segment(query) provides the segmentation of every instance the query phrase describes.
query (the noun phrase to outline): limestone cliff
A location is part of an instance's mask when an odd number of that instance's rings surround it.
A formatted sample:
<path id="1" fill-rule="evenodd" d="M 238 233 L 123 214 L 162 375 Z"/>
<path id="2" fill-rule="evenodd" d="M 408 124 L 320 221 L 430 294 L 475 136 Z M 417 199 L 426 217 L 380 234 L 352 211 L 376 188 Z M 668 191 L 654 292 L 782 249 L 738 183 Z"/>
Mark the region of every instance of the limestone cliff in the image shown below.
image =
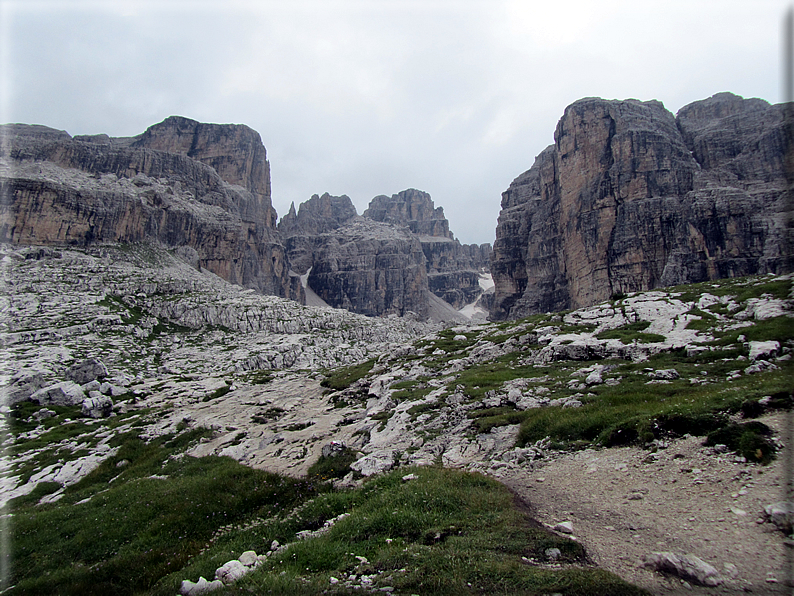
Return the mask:
<path id="1" fill-rule="evenodd" d="M 39 126 L 5 125 L 2 132 L 6 141 L 0 160 L 0 190 L 4 199 L 0 208 L 0 241 L 30 245 L 155 242 L 178 253 L 198 267 L 205 268 L 227 280 L 269 294 L 302 299 L 300 284 L 289 277 L 285 253 L 275 226 L 275 212 L 271 206 L 269 166 L 259 134 L 245 126 L 206 124 L 173 116 L 134 138 L 112 138 L 105 135 L 70 137 L 67 133 Z"/>
<path id="2" fill-rule="evenodd" d="M 784 266 L 784 179 L 782 161 L 786 148 L 781 106 L 771 106 L 761 100 L 746 100 L 731 94 L 720 94 L 680 109 L 677 119 L 658 101 L 583 99 L 566 108 L 554 135 L 555 143 L 538 155 L 532 168 L 514 180 L 503 196 L 491 266 L 496 288 L 492 319 L 516 318 L 534 313 L 582 307 L 608 298 L 614 294 L 725 277 L 781 271 Z"/>
<path id="3" fill-rule="evenodd" d="M 333 306 L 369 316 L 415 314 L 421 319 L 428 317 L 427 278 L 424 255 L 418 238 L 407 229 L 358 216 L 334 231 L 319 235 L 319 245 L 314 256 L 314 264 L 308 277 L 308 284 L 324 301 Z"/>
<path id="4" fill-rule="evenodd" d="M 481 294 L 479 271 L 487 268 L 491 245 L 461 245 L 454 237 L 441 207 L 436 208 L 429 194 L 411 188 L 390 197 L 376 196 L 360 218 L 348 196 L 315 195 L 296 210 L 293 204 L 277 225 L 287 248 L 288 260 L 293 271 L 306 277 L 308 288 L 329 305 L 371 315 L 414 313 L 422 318 L 428 316 L 436 320 L 461 320 L 456 310 L 474 301 Z M 449 304 L 444 306 L 431 292 Z"/>
<path id="5" fill-rule="evenodd" d="M 311 199 L 301 204 L 297 213 L 293 202 L 288 213 L 282 217 L 278 224 L 278 229 L 284 240 L 291 269 L 297 273 L 303 275 L 312 267 L 315 250 L 320 246 L 320 234 L 327 233 L 340 227 L 356 216 L 357 212 L 350 198 L 344 195 L 338 197 L 325 193 L 321 197 L 315 194 Z"/>
<path id="6" fill-rule="evenodd" d="M 474 302 L 482 291 L 479 284 L 480 272 L 489 268 L 491 245 L 461 245 L 451 232 L 442 207 L 436 208 L 429 194 L 415 189 L 409 189 L 389 197 L 382 195 L 373 198 L 363 216 L 374 220 L 405 226 L 418 236 L 426 259 L 429 290 L 457 309 Z"/>

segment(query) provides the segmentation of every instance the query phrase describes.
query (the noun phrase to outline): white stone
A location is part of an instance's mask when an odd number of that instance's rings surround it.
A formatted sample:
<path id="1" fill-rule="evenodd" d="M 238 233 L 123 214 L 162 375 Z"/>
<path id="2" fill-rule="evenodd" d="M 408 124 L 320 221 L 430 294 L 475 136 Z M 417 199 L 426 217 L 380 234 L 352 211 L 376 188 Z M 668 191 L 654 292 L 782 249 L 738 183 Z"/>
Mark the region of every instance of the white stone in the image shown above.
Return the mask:
<path id="1" fill-rule="evenodd" d="M 565 521 L 567 522 L 561 522 L 555 525 L 553 529 L 559 532 L 569 534 L 573 534 L 573 526 L 571 522 Z"/>
<path id="2" fill-rule="evenodd" d="M 198 596 L 223 587 L 223 583 L 217 579 L 209 583 L 204 577 L 200 577 L 198 582 L 194 583 L 188 580 L 183 580 L 180 586 L 179 594 L 183 596 Z"/>
<path id="3" fill-rule="evenodd" d="M 753 361 L 758 359 L 762 359 L 766 360 L 774 357 L 778 355 L 780 348 L 779 342 L 775 341 L 751 341 L 749 344 L 749 359 Z"/>
<path id="4" fill-rule="evenodd" d="M 380 452 L 372 453 L 354 462 L 350 466 L 351 469 L 360 473 L 365 476 L 369 476 L 390 470 L 394 465 L 394 452 L 390 450 Z"/>
<path id="5" fill-rule="evenodd" d="M 715 568 L 698 557 L 690 554 L 685 555 L 669 552 L 655 552 L 645 557 L 642 566 L 673 574 L 681 578 L 701 585 L 713 587 L 722 584 L 724 580 Z"/>
<path id="6" fill-rule="evenodd" d="M 249 569 L 238 560 L 235 559 L 227 562 L 216 570 L 215 577 L 225 584 L 229 584 L 233 583 L 248 573 Z"/>
<path id="7" fill-rule="evenodd" d="M 255 565 L 259 561 L 257 553 L 252 550 L 243 552 L 238 559 L 243 565 L 247 567 L 251 567 Z"/>
<path id="8" fill-rule="evenodd" d="M 38 403 L 42 405 L 52 405 L 69 406 L 80 405 L 87 398 L 81 386 L 72 381 L 64 381 L 38 390 L 31 395 L 30 400 Z"/>
<path id="9" fill-rule="evenodd" d="M 782 531 L 787 534 L 791 534 L 794 530 L 794 502 L 790 501 L 782 501 L 766 506 L 764 510 L 769 519 Z"/>

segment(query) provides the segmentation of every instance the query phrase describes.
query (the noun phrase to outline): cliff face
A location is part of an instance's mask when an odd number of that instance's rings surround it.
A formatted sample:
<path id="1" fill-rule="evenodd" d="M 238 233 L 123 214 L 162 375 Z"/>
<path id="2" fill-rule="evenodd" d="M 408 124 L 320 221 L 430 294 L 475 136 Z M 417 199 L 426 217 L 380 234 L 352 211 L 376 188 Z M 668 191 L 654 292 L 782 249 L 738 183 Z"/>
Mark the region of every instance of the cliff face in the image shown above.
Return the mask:
<path id="1" fill-rule="evenodd" d="M 519 318 L 533 313 L 582 307 L 609 298 L 612 294 L 733 276 L 781 271 L 784 264 L 784 180 L 782 162 L 786 150 L 781 106 L 771 106 L 760 100 L 744 100 L 729 93 L 683 107 L 675 119 L 658 101 L 607 101 L 591 97 L 568 106 L 555 131 L 555 143 L 538 156 L 532 168 L 517 178 L 503 194 L 491 265 L 496 288 L 492 319 Z"/>
<path id="2" fill-rule="evenodd" d="M 388 197 L 381 195 L 373 198 L 363 216 L 377 221 L 391 223 L 408 227 L 420 240 L 425 259 L 430 291 L 457 309 L 474 302 L 480 294 L 479 275 L 481 270 L 489 270 L 491 245 L 461 245 L 451 232 L 442 207 L 436 208 L 429 194 L 415 189 L 409 189 Z"/>
<path id="3" fill-rule="evenodd" d="M 449 230 L 442 208 L 436 208 L 429 194 L 411 188 L 390 197 L 376 196 L 360 218 L 348 196 L 315 195 L 296 210 L 294 204 L 279 222 L 278 229 L 284 238 L 292 271 L 306 276 L 308 287 L 329 305 L 373 316 L 413 313 L 422 318 L 429 316 L 436 320 L 461 319 L 456 310 L 474 301 L 482 291 L 479 284 L 479 270 L 487 268 L 491 245 L 461 245 Z M 452 308 L 439 303 L 430 292 L 446 301 Z"/>
<path id="4" fill-rule="evenodd" d="M 361 314 L 376 316 L 395 314 L 401 316 L 412 312 L 422 319 L 428 317 L 427 278 L 424 256 L 418 239 L 407 229 L 357 216 L 344 226 L 320 236 L 314 258 L 314 264 L 308 277 L 308 284 L 327 304 Z"/>
<path id="5" fill-rule="evenodd" d="M 247 127 L 234 125 L 208 125 L 182 118 L 170 118 L 135 138 L 115 139 L 102 135 L 71 138 L 67 133 L 37 126 L 9 125 L 3 128 L 9 143 L 0 160 L 0 190 L 4 199 L 0 211 L 0 241 L 18 244 L 70 244 L 83 245 L 99 242 L 127 243 L 153 241 L 178 252 L 199 267 L 205 268 L 229 281 L 267 293 L 301 300 L 301 286 L 289 277 L 284 249 L 274 225 L 275 215 L 270 202 L 269 168 L 259 135 Z"/>
<path id="6" fill-rule="evenodd" d="M 291 269 L 301 275 L 305 274 L 313 264 L 314 254 L 321 242 L 319 235 L 337 229 L 358 215 L 350 198 L 345 195 L 338 197 L 326 193 L 321 196 L 313 195 L 311 199 L 301 204 L 297 213 L 293 202 L 288 213 L 282 217 L 278 224 L 278 229 L 284 240 Z"/>

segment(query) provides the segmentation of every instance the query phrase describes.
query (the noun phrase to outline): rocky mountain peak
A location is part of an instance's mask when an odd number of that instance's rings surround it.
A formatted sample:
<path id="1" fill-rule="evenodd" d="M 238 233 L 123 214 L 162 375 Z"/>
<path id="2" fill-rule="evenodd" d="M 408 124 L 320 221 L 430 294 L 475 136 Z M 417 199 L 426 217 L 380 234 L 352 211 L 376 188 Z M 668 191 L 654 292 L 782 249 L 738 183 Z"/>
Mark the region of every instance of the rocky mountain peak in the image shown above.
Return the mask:
<path id="1" fill-rule="evenodd" d="M 657 101 L 582 99 L 567 107 L 554 133 L 555 143 L 538 156 L 532 168 L 514 180 L 503 196 L 492 263 L 496 292 L 493 319 L 514 318 L 536 313 L 586 306 L 615 294 L 725 277 L 782 271 L 784 226 L 781 217 L 785 187 L 782 164 L 786 146 L 781 107 L 728 94 L 721 94 L 680 109 L 677 119 Z"/>
<path id="2" fill-rule="evenodd" d="M 294 203 L 292 203 L 289 212 L 279 220 L 278 229 L 286 238 L 296 235 L 317 235 L 337 228 L 358 215 L 354 205 L 348 195 L 333 196 L 325 192 L 321 197 L 315 194 L 307 201 L 301 204 L 296 213 Z"/>
<path id="3" fill-rule="evenodd" d="M 422 236 L 438 236 L 452 239 L 453 235 L 449 230 L 449 224 L 444 215 L 443 207 L 436 208 L 429 194 L 416 189 L 407 189 L 390 197 L 380 195 L 373 198 L 363 215 L 372 220 L 408 226 L 414 234 Z"/>
<path id="4" fill-rule="evenodd" d="M 226 280 L 264 293 L 301 299 L 302 289 L 288 274 L 283 247 L 275 227 L 275 214 L 270 201 L 269 164 L 259 135 L 246 126 L 207 124 L 173 116 L 134 138 L 112 138 L 105 135 L 70 137 L 67 133 L 39 126 L 7 125 L 3 128 L 7 140 L 0 163 L 0 181 L 5 202 L 0 206 L 0 241 L 25 245 L 88 245 L 98 243 L 153 243 L 173 250 L 197 268 L 206 268 Z"/>
<path id="5" fill-rule="evenodd" d="M 226 183 L 242 186 L 257 198 L 256 209 L 249 210 L 248 217 L 255 217 L 260 212 L 266 212 L 265 224 L 272 229 L 276 224 L 276 213 L 271 204 L 270 166 L 267 160 L 266 150 L 258 133 L 246 125 L 202 123 L 182 116 L 172 116 L 150 127 L 132 142 L 132 146 L 186 155 L 191 158 L 211 166 Z"/>

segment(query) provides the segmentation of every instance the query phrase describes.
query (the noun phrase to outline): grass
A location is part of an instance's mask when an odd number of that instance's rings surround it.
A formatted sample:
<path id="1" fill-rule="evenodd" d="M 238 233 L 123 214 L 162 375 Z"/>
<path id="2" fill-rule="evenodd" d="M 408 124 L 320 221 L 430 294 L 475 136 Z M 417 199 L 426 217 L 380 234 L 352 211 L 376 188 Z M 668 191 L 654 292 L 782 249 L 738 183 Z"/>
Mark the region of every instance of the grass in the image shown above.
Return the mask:
<path id="1" fill-rule="evenodd" d="M 375 363 L 374 358 L 360 364 L 334 370 L 321 381 L 321 386 L 335 391 L 339 391 L 347 388 L 360 379 L 364 378 L 372 369 Z"/>
<path id="2" fill-rule="evenodd" d="M 194 430 L 175 437 L 165 437 L 148 444 L 131 435 L 121 436 L 119 453 L 104 462 L 99 468 L 66 491 L 66 496 L 56 504 L 39 506 L 17 502 L 12 530 L 12 594 L 136 594 L 148 590 L 164 576 L 183 566 L 206 547 L 218 527 L 272 514 L 299 503 L 316 492 L 311 484 L 248 468 L 226 458 L 170 458 L 202 435 L 202 430 Z M 129 463 L 121 468 L 116 465 L 125 460 Z M 152 474 L 166 479 L 151 479 Z"/>
<path id="3" fill-rule="evenodd" d="M 639 321 L 599 333 L 597 337 L 604 340 L 611 339 L 617 339 L 625 344 L 629 344 L 635 341 L 642 343 L 655 343 L 664 341 L 665 337 L 659 334 L 649 333 L 644 332 L 650 325 L 650 321 Z"/>
<path id="4" fill-rule="evenodd" d="M 527 410 L 519 434 L 519 445 L 525 445 L 550 436 L 555 446 L 564 447 L 584 441 L 605 446 L 636 443 L 647 443 L 655 439 L 686 434 L 703 436 L 729 425 L 726 414 L 740 411 L 743 402 L 758 402 L 762 397 L 779 393 L 788 394 L 791 390 L 791 382 L 794 366 L 791 362 L 781 363 L 780 369 L 763 375 L 747 375 L 733 381 L 720 380 L 707 385 L 691 385 L 687 377 L 700 369 L 694 366 L 696 358 L 689 359 L 667 353 L 659 355 L 644 363 L 623 365 L 620 369 L 627 377 L 617 386 L 602 385 L 590 389 L 596 396 L 585 400 L 581 408 L 543 408 Z M 656 369 L 671 368 L 673 364 L 683 377 L 668 384 L 647 385 L 648 378 L 639 371 L 640 366 L 650 366 Z M 736 367 L 736 361 L 718 362 L 710 373 L 722 373 Z M 765 463 L 774 455 L 774 450 L 767 446 L 762 448 L 764 457 L 748 459 Z M 747 449 L 738 449 L 738 443 L 730 443 L 731 447 L 743 454 Z"/>
<path id="5" fill-rule="evenodd" d="M 327 480 L 335 478 L 342 478 L 351 471 L 350 466 L 357 458 L 356 452 L 346 446 L 338 453 L 331 456 L 321 456 L 318 461 L 311 465 L 307 472 L 307 477 L 316 480 Z"/>
<path id="6" fill-rule="evenodd" d="M 367 481 L 361 489 L 320 495 L 285 523 L 297 530 L 320 527 L 325 520 L 345 512 L 351 516 L 337 522 L 328 533 L 311 540 L 296 543 L 220 594 L 348 594 L 361 592 L 343 584 L 352 576 L 371 575 L 375 590 L 390 585 L 397 594 L 547 594 L 562 591 L 567 594 L 638 595 L 647 593 L 604 571 L 587 566 L 583 548 L 577 543 L 554 534 L 531 520 L 513 494 L 497 482 L 480 475 L 438 468 L 408 468 Z M 554 569 L 544 566 L 547 548 L 559 548 L 562 565 Z M 400 479 L 411 472 L 417 478 L 407 482 Z M 341 580 L 337 585 L 330 584 L 330 576 Z"/>
<path id="7" fill-rule="evenodd" d="M 330 583 L 329 578 L 372 575 L 375 587 L 391 586 L 400 593 L 431 594 L 547 594 L 562 590 L 567 594 L 642 595 L 647 593 L 602 570 L 588 566 L 582 545 L 550 532 L 529 518 L 526 509 L 504 485 L 480 475 L 439 468 L 410 468 L 368 480 L 360 489 L 332 492 L 316 479 L 343 474 L 354 457 L 351 451 L 315 464 L 310 472 L 315 481 L 296 480 L 248 468 L 224 457 L 174 457 L 179 435 L 147 444 L 130 435 L 123 437 L 119 453 L 68 491 L 61 501 L 45 506 L 18 502 L 13 525 L 12 587 L 8 595 L 176 594 L 182 579 L 212 578 L 216 567 L 250 549 L 264 554 L 272 540 L 291 545 L 234 585 L 220 590 L 216 594 L 343 594 L 357 591 Z M 296 542 L 296 533 L 316 529 L 344 512 L 349 514 L 323 535 Z M 553 569 L 544 565 L 549 547 L 561 550 L 560 564 Z M 196 431 L 187 431 L 188 442 L 196 438 Z M 123 459 L 131 462 L 120 469 L 116 464 Z M 401 480 L 409 472 L 415 480 Z M 42 486 L 41 495 L 54 487 Z"/>
<path id="8" fill-rule="evenodd" d="M 468 411 L 467 417 L 474 420 L 474 424 L 478 433 L 486 433 L 496 427 L 515 424 L 519 424 L 525 420 L 528 415 L 528 411 L 520 411 L 508 406 L 501 406 L 499 407 Z"/>

